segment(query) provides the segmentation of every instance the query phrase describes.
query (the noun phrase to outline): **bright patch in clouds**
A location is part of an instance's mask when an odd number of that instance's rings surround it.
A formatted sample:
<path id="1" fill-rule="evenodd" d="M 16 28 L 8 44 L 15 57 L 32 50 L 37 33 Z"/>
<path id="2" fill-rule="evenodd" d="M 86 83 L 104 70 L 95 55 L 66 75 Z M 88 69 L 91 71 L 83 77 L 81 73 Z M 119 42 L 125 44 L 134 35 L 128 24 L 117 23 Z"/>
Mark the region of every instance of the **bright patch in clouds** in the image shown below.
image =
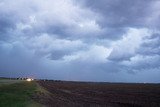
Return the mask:
<path id="1" fill-rule="evenodd" d="M 65 56 L 64 59 L 67 61 L 71 61 L 75 60 L 87 62 L 97 63 L 101 62 L 105 62 L 111 51 L 111 49 L 107 49 L 107 48 L 103 46 L 98 46 L 94 45 L 92 46 L 87 50 L 81 51 L 79 51 L 77 52 L 72 55 Z"/>
<path id="2" fill-rule="evenodd" d="M 150 30 L 144 28 L 142 29 L 129 28 L 127 32 L 127 33 L 122 36 L 122 39 L 119 40 L 115 42 L 113 42 L 113 50 L 111 54 L 110 55 L 109 59 L 114 60 L 123 60 L 127 59 L 126 60 L 130 58 L 130 57 L 135 55 L 136 54 L 136 50 L 139 48 L 142 43 L 144 38 L 151 35 L 151 31 L 148 31 Z"/>

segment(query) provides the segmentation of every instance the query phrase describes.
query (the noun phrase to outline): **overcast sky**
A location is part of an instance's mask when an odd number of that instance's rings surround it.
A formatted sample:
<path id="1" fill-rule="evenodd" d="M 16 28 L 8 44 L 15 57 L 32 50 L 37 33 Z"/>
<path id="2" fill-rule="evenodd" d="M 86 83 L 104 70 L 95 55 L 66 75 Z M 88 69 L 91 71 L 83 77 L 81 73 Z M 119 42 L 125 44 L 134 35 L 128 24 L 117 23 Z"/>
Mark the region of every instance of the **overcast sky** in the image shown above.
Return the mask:
<path id="1" fill-rule="evenodd" d="M 0 76 L 15 77 L 24 76 L 38 78 L 58 79 L 63 80 L 97 81 L 118 82 L 160 82 L 160 0 L 0 0 Z"/>

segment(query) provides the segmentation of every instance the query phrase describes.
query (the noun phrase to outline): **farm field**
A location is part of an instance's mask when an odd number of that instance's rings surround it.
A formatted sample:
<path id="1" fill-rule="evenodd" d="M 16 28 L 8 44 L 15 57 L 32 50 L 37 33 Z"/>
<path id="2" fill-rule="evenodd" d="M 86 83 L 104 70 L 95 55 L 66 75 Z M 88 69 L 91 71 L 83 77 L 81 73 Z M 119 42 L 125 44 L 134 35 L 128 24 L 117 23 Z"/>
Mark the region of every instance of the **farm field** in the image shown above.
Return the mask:
<path id="1" fill-rule="evenodd" d="M 95 82 L 78 82 L 66 81 L 40 80 L 32 81 L 28 82 L 23 80 L 18 80 L 0 79 L 0 107 L 160 107 L 160 84 L 148 84 L 126 83 L 115 83 Z"/>
<path id="2" fill-rule="evenodd" d="M 160 84 L 135 84 L 115 83 L 101 83 L 81 82 L 75 82 L 55 81 L 38 81 L 39 85 L 40 85 L 46 89 L 49 93 L 48 95 L 43 94 L 35 96 L 35 100 L 38 102 L 43 104 L 49 107 L 160 107 Z"/>

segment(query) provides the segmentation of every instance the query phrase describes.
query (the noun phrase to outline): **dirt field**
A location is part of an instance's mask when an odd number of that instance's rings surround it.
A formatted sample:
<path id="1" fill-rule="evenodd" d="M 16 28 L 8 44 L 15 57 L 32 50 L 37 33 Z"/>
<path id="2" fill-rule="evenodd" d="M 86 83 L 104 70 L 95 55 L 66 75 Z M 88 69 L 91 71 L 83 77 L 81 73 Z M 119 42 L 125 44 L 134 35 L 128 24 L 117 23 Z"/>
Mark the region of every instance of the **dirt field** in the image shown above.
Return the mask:
<path id="1" fill-rule="evenodd" d="M 160 84 L 132 84 L 112 83 L 96 83 L 74 82 L 54 81 L 38 81 L 38 83 L 48 91 L 48 94 L 40 93 L 35 96 L 34 99 L 41 103 L 49 107 L 160 107 Z"/>

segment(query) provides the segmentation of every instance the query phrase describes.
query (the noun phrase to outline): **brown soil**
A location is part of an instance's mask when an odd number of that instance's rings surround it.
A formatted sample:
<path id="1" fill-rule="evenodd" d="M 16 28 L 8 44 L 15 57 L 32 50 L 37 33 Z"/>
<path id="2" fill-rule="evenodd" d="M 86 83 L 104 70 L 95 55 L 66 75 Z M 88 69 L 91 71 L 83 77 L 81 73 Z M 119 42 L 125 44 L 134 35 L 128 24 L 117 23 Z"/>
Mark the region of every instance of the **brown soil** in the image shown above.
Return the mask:
<path id="1" fill-rule="evenodd" d="M 37 93 L 34 97 L 34 99 L 40 103 L 45 105 L 48 107 L 160 107 L 160 84 L 132 84 L 112 83 L 101 83 L 81 82 L 75 82 L 55 81 L 38 81 L 39 85 L 40 85 L 46 89 L 49 93 Z"/>

